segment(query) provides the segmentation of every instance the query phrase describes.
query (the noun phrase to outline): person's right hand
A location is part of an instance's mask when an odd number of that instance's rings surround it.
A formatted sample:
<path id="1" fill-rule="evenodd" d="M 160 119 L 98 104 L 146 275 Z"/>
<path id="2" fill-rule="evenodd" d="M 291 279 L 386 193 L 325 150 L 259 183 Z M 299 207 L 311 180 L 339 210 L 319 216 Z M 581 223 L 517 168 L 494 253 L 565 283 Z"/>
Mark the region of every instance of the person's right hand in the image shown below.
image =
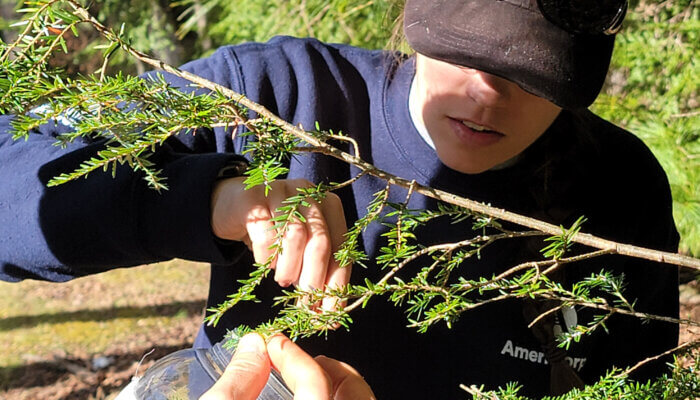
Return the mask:
<path id="1" fill-rule="evenodd" d="M 337 288 L 345 286 L 350 280 L 351 266 L 340 268 L 333 255 L 343 241 L 347 229 L 341 201 L 337 195 L 329 193 L 321 203 L 309 200 L 310 206 L 301 208 L 299 212 L 303 215 L 305 223 L 296 217 L 289 226 L 282 240 L 282 253 L 270 264 L 275 270 L 274 280 L 283 286 L 294 284 L 303 290 Z M 253 253 L 256 262 L 264 263 L 273 252 L 269 247 L 274 243 L 277 233 L 271 219 L 278 214 L 274 211 L 282 206 L 285 199 L 298 194 L 297 188 L 313 186 L 310 182 L 303 180 L 279 180 L 272 183 L 267 197 L 262 185 L 245 190 L 244 177 L 236 177 L 217 182 L 212 193 L 212 228 L 215 235 L 220 238 L 245 242 Z M 328 311 L 336 308 L 336 299 L 329 297 L 323 300 L 322 307 Z"/>
<path id="2" fill-rule="evenodd" d="M 289 339 L 281 335 L 274 336 L 266 346 L 261 336 L 254 333 L 242 337 L 232 359 L 223 374 L 210 390 L 203 395 L 199 400 L 256 400 L 268 378 L 271 365 L 279 371 L 288 387 L 294 394 L 294 400 L 377 400 L 371 389 L 357 371 L 345 363 L 329 358 L 321 356 L 314 359 Z"/>

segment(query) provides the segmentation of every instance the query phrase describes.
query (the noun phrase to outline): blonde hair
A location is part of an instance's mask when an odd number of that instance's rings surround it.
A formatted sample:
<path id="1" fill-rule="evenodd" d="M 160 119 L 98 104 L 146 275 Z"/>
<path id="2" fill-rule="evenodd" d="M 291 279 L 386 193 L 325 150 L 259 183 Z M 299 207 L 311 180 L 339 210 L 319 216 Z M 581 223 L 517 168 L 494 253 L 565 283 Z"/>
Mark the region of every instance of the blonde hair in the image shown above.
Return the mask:
<path id="1" fill-rule="evenodd" d="M 386 44 L 385 49 L 395 51 L 399 51 L 406 54 L 414 53 L 407 42 L 403 30 L 405 0 L 397 0 L 392 3 L 387 13 L 387 17 L 391 17 L 396 9 L 400 9 L 393 21 L 391 27 L 392 25 L 391 33 L 388 41 Z"/>

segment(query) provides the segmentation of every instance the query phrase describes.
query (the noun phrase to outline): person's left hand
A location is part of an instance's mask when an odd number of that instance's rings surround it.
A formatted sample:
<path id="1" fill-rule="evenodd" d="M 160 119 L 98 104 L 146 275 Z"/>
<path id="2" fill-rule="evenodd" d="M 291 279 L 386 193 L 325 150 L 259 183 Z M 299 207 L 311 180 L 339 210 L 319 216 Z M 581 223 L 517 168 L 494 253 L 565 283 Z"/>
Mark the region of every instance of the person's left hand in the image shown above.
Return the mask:
<path id="1" fill-rule="evenodd" d="M 281 335 L 274 336 L 267 345 L 259 334 L 248 334 L 242 338 L 231 361 L 221 377 L 199 400 L 256 400 L 266 383 L 272 365 L 281 373 L 287 385 L 294 394 L 294 400 L 377 400 L 371 389 L 355 369 L 342 362 L 322 356 L 314 359 L 289 339 Z"/>

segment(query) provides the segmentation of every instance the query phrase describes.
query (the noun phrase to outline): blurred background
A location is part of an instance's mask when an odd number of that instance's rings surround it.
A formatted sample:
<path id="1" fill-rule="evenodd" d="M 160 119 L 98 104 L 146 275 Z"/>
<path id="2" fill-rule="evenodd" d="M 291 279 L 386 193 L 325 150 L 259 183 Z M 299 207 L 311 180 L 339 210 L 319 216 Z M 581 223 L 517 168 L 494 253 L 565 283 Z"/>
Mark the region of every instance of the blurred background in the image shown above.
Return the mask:
<path id="1" fill-rule="evenodd" d="M 113 397 L 116 389 L 124 385 L 134 373 L 141 357 L 154 348 L 156 352 L 146 357 L 142 369 L 162 355 L 190 345 L 201 320 L 208 284 L 208 270 L 205 265 L 174 261 L 169 263 L 111 272 L 62 284 L 27 282 L 18 284 L 0 283 L 0 389 L 1 399 L 103 399 Z M 695 0 L 631 0 L 624 28 L 618 36 L 611 69 L 605 89 L 592 108 L 598 114 L 635 133 L 647 143 L 661 163 L 670 180 L 674 202 L 674 216 L 681 235 L 681 252 L 700 258 L 700 99 L 697 92 L 700 80 L 700 11 Z M 252 41 L 264 41 L 275 35 L 312 36 L 324 41 L 348 43 L 363 47 L 407 50 L 392 33 L 403 2 L 399 0 L 246 0 L 92 0 L 90 10 L 100 21 L 116 29 L 123 23 L 134 46 L 174 66 L 209 54 L 221 45 Z M 101 51 L 93 48 L 102 41 L 86 27 L 79 37 L 69 39 L 69 52 L 55 59 L 72 74 L 90 74 L 102 64 Z M 681 292 L 684 318 L 700 319 L 697 275 L 683 270 Z M 17 36 L 10 25 L 17 19 L 21 1 L 0 0 L 0 38 L 7 43 Z M 117 52 L 112 58 L 109 70 L 137 74 L 147 71 L 142 64 Z M 687 330 L 684 335 L 699 334 Z"/>

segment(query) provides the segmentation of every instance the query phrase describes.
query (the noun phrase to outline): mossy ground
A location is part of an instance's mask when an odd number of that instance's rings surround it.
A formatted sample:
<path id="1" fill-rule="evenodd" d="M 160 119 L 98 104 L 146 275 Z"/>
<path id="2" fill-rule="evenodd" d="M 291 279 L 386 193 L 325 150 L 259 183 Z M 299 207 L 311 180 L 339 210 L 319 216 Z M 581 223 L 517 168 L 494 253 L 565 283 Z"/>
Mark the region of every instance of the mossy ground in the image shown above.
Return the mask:
<path id="1" fill-rule="evenodd" d="M 170 351 L 190 345 L 201 321 L 208 285 L 208 268 L 202 264 L 174 261 L 167 263 L 116 270 L 63 283 L 28 281 L 17 283 L 0 282 L 0 349 L 0 398 L 58 398 L 61 390 L 49 390 L 66 377 L 30 377 L 31 374 L 45 375 L 62 370 L 79 376 L 81 372 L 100 372 L 91 364 L 95 358 L 106 355 L 115 358 L 127 357 L 131 359 L 126 366 L 137 363 L 150 348 L 163 347 Z M 105 398 L 95 392 L 78 398 Z M 134 370 L 126 367 L 125 378 Z M 99 386 L 102 381 L 98 380 L 91 386 Z M 41 392 L 44 386 L 50 392 Z M 64 387 L 68 387 L 70 382 L 65 382 Z"/>

